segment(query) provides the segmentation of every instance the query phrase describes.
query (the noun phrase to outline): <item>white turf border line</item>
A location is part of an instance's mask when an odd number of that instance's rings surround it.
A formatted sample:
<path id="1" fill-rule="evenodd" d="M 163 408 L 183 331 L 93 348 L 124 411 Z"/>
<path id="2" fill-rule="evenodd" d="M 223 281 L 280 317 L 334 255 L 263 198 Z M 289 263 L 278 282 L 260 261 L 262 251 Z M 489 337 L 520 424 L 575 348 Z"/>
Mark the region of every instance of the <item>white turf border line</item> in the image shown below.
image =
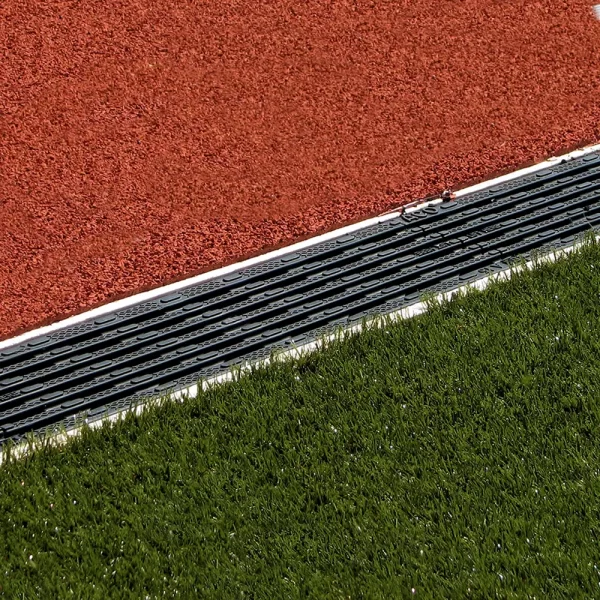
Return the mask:
<path id="1" fill-rule="evenodd" d="M 248 373 L 251 369 L 268 365 L 272 362 L 292 360 L 326 347 L 341 336 L 357 334 L 366 329 L 391 322 L 413 318 L 426 312 L 430 302 L 449 300 L 457 294 L 470 290 L 484 290 L 494 281 L 509 280 L 511 276 L 525 270 L 531 270 L 538 266 L 551 263 L 581 248 L 587 242 L 581 241 L 567 247 L 553 250 L 546 254 L 538 256 L 521 265 L 514 266 L 458 287 L 452 290 L 435 295 L 431 300 L 418 302 L 402 309 L 385 314 L 377 315 L 349 328 L 343 328 L 312 342 L 287 350 L 276 350 L 272 357 L 241 365 L 219 375 L 202 380 L 198 383 L 159 398 L 151 399 L 132 408 L 124 409 L 114 414 L 79 426 L 69 430 L 37 437 L 34 433 L 27 439 L 13 446 L 8 454 L 0 447 L 0 467 L 8 459 L 21 459 L 44 447 L 58 447 L 67 443 L 69 439 L 80 435 L 85 426 L 93 430 L 101 427 L 106 423 L 115 423 L 132 413 L 137 416 L 147 409 L 161 404 L 166 401 L 183 403 L 188 399 L 197 395 L 200 385 L 204 391 L 209 387 L 226 383 L 238 377 Z M 595 234 L 595 240 L 600 242 L 600 234 Z"/>
<path id="2" fill-rule="evenodd" d="M 168 285 L 112 302 L 57 322 L 0 342 L 0 351 L 36 337 L 49 334 L 58 330 L 90 320 L 168 294 L 241 269 L 256 265 L 275 258 L 310 247 L 395 218 L 404 213 L 408 213 L 443 202 L 441 197 L 429 201 L 405 205 L 394 211 L 314 237 L 292 245 L 237 263 L 214 270 Z M 456 191 L 453 197 L 458 198 L 555 165 L 600 150 L 600 144 L 596 144 L 544 161 L 532 166 Z"/>

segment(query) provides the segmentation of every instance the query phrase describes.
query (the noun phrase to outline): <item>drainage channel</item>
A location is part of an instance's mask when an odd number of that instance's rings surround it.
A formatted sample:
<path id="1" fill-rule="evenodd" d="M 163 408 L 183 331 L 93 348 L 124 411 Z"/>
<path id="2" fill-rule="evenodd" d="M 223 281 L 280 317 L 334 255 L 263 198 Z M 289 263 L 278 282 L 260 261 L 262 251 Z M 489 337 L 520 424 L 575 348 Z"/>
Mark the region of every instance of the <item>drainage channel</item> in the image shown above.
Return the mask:
<path id="1" fill-rule="evenodd" d="M 442 293 L 506 268 L 515 260 L 529 258 L 533 252 L 569 246 L 583 233 L 600 228 L 600 154 L 593 153 L 459 198 L 433 205 L 213 279 L 0 350 L 0 445 L 11 439 L 17 441 L 30 431 L 43 432 L 62 426 L 72 428 L 85 419 L 92 421 L 121 411 L 141 400 L 181 389 L 229 370 L 232 366 L 264 359 L 275 349 L 286 349 L 309 342 L 339 326 L 351 326 L 365 317 L 391 312 L 418 302 L 425 292 Z"/>

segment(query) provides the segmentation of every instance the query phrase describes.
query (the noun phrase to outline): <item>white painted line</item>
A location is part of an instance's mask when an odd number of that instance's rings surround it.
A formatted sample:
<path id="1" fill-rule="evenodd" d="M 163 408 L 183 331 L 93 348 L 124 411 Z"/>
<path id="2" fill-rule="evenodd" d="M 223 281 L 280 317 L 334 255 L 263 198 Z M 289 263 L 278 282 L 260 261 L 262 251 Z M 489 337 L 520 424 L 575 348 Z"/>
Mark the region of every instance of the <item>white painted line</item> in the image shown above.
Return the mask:
<path id="1" fill-rule="evenodd" d="M 244 261 L 233 264 L 193 277 L 113 302 L 101 306 L 57 322 L 19 335 L 0 342 L 0 350 L 25 342 L 35 337 L 45 335 L 122 309 L 172 293 L 217 277 L 301 250 L 398 217 L 404 212 L 409 213 L 442 202 L 441 197 L 418 204 L 409 204 L 394 211 L 347 226 Z M 600 144 L 595 144 L 558 157 L 554 157 L 532 166 L 455 192 L 457 198 L 555 165 L 600 150 Z"/>
<path id="2" fill-rule="evenodd" d="M 579 149 L 558 157 L 552 157 L 547 160 L 532 166 L 500 176 L 492 180 L 483 182 L 458 190 L 454 192 L 456 198 L 457 198 L 495 186 L 536 172 L 556 165 L 566 161 L 575 159 L 593 152 L 600 151 L 600 144 L 594 145 Z"/>
<path id="3" fill-rule="evenodd" d="M 339 338 L 340 333 L 345 336 L 359 333 L 363 330 L 383 324 L 388 320 L 394 322 L 411 318 L 427 312 L 428 302 L 418 302 L 405 308 L 383 315 L 374 316 L 364 322 L 323 337 L 319 340 L 291 349 L 274 353 L 274 361 L 268 358 L 243 365 L 236 369 L 240 376 L 245 374 L 253 368 L 270 365 L 270 362 L 292 360 L 326 347 Z M 161 398 L 142 403 L 131 409 L 126 409 L 120 412 L 87 424 L 90 429 L 100 428 L 106 423 L 115 423 L 132 413 L 138 416 L 149 408 L 171 401 L 182 402 L 197 395 L 200 386 L 204 389 L 233 380 L 236 375 L 232 370 L 176 391 Z M 458 293 L 474 289 L 482 291 L 495 281 L 509 280 L 513 274 L 532 269 L 539 265 L 551 263 L 583 246 L 585 242 L 580 242 L 568 247 L 552 251 L 547 254 L 526 262 L 523 266 L 517 266 L 479 279 L 433 297 L 433 301 L 449 300 Z M 45 446 L 58 447 L 64 445 L 68 440 L 81 434 L 83 425 L 71 430 L 41 438 L 23 441 L 10 450 L 10 459 L 20 459 Z M 0 447 L 0 467 L 7 459 L 5 451 Z M 595 235 L 596 241 L 600 241 L 600 235 Z"/>
<path id="4" fill-rule="evenodd" d="M 600 20 L 600 4 L 599 4 L 592 6 L 593 13 L 596 19 Z"/>

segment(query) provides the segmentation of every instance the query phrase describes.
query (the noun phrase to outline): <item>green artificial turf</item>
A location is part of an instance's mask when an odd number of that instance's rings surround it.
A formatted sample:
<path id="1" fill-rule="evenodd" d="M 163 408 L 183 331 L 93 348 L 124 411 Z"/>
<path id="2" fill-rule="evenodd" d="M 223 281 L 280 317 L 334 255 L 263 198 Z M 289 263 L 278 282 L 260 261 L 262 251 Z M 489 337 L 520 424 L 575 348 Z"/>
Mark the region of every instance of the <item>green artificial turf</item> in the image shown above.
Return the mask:
<path id="1" fill-rule="evenodd" d="M 600 247 L 591 244 L 574 256 L 431 309 L 427 314 L 333 344 L 328 351 L 256 371 L 250 377 L 207 391 L 184 404 L 169 404 L 114 427 L 87 433 L 65 449 L 44 451 L 0 468 L 0 587 L 7 598 L 196 598 L 285 598 L 600 597 Z"/>

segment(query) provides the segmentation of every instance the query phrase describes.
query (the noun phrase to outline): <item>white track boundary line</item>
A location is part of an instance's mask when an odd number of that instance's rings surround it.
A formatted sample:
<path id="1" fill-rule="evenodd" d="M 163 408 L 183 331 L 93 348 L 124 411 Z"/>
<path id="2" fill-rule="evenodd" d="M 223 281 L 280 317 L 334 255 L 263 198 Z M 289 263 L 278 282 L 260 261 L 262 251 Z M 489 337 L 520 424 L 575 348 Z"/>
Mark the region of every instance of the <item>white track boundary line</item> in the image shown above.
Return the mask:
<path id="1" fill-rule="evenodd" d="M 402 309 L 385 314 L 377 315 L 349 328 L 342 328 L 331 334 L 324 336 L 320 339 L 288 350 L 276 351 L 273 357 L 246 363 L 234 369 L 216 376 L 202 380 L 195 384 L 167 394 L 162 397 L 142 402 L 136 406 L 63 432 L 55 433 L 37 437 L 34 435 L 12 447 L 8 455 L 4 449 L 0 447 L 0 467 L 8 460 L 24 458 L 45 447 L 59 447 L 64 445 L 72 438 L 79 436 L 85 427 L 97 429 L 108 423 L 115 424 L 131 414 L 138 416 L 149 408 L 158 406 L 165 402 L 177 402 L 182 403 L 198 394 L 200 387 L 205 390 L 212 386 L 221 385 L 249 373 L 251 369 L 267 366 L 271 363 L 296 359 L 321 349 L 325 349 L 342 336 L 356 335 L 365 330 L 392 322 L 413 318 L 426 312 L 431 301 L 438 302 L 452 299 L 455 295 L 472 290 L 484 291 L 492 282 L 508 280 L 515 274 L 551 263 L 576 251 L 585 245 L 585 240 L 561 249 L 554 250 L 528 261 L 523 265 L 518 265 L 436 295 L 429 301 L 421 301 Z M 596 242 L 600 241 L 600 234 L 595 236 Z"/>
<path id="2" fill-rule="evenodd" d="M 510 181 L 517 178 L 531 174 L 543 169 L 552 167 L 565 161 L 576 159 L 593 152 L 600 151 L 600 144 L 596 144 L 579 149 L 558 157 L 552 157 L 545 161 L 498 177 L 492 180 L 473 185 L 466 188 L 457 190 L 454 195 L 457 198 L 497 185 Z"/>
<path id="3" fill-rule="evenodd" d="M 328 241 L 395 218 L 404 213 L 409 213 L 442 202 L 442 197 L 421 203 L 405 205 L 394 211 L 347 226 L 244 261 L 233 264 L 164 286 L 157 288 L 106 304 L 43 327 L 32 330 L 0 342 L 0 351 L 39 336 L 47 335 L 53 332 L 165 295 L 176 292 L 211 279 L 225 275 L 237 270 L 249 267 Z M 456 191 L 453 196 L 458 198 L 555 165 L 600 150 L 600 144 L 596 144 L 556 157 L 551 158 L 532 166 Z"/>

